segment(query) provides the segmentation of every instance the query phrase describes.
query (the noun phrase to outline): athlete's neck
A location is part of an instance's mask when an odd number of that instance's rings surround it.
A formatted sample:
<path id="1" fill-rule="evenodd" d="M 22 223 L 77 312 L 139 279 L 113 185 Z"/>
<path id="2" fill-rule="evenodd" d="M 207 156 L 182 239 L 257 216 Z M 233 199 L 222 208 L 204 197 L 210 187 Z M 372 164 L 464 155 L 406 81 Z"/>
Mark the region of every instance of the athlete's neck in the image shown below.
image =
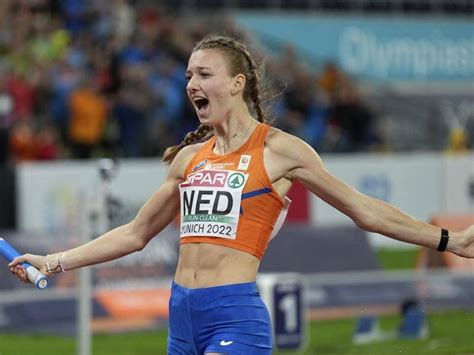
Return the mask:
<path id="1" fill-rule="evenodd" d="M 214 148 L 214 153 L 222 155 L 227 154 L 240 148 L 248 139 L 259 122 L 249 115 L 241 120 L 230 120 L 222 124 L 214 126 L 214 130 L 216 138 L 216 144 Z"/>

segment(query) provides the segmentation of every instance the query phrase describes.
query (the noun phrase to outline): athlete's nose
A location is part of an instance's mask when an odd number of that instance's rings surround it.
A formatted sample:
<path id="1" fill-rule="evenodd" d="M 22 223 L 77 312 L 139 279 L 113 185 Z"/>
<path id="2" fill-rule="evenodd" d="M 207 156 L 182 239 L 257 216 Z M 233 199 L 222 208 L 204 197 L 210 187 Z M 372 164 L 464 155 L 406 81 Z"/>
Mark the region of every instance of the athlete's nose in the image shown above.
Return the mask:
<path id="1" fill-rule="evenodd" d="M 197 89 L 197 80 L 192 77 L 188 80 L 187 86 L 186 87 L 187 91 L 191 93 L 196 91 Z"/>

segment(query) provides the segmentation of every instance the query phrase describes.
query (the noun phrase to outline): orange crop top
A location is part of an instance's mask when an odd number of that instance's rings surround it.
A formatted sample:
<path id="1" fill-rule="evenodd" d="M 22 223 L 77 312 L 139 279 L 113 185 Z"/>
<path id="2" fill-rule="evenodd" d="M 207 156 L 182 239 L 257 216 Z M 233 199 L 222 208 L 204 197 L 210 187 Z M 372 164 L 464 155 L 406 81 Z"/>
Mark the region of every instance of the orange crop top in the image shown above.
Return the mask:
<path id="1" fill-rule="evenodd" d="M 213 151 L 216 139 L 212 137 L 197 153 L 188 165 L 185 171 L 186 180 L 180 184 L 180 203 L 181 207 L 180 244 L 193 243 L 206 243 L 222 245 L 240 250 L 255 256 L 261 260 L 267 248 L 272 231 L 284 204 L 283 200 L 273 188 L 264 166 L 263 157 L 263 151 L 265 139 L 270 127 L 265 124 L 259 124 L 250 137 L 238 150 L 225 155 L 216 155 Z"/>

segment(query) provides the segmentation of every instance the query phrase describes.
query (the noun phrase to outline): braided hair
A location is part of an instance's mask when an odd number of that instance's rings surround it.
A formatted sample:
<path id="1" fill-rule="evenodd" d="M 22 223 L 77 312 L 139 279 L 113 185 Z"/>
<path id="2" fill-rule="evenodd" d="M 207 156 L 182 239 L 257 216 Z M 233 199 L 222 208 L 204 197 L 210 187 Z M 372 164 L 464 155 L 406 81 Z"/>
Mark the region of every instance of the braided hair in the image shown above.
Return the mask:
<path id="1" fill-rule="evenodd" d="M 230 37 L 215 35 L 209 35 L 196 44 L 193 49 L 193 53 L 199 50 L 208 49 L 217 49 L 223 54 L 228 64 L 229 70 L 231 75 L 243 74 L 246 79 L 246 83 L 243 94 L 243 98 L 249 108 L 253 107 L 257 116 L 258 122 L 265 122 L 264 113 L 261 106 L 259 91 L 259 82 L 261 77 L 260 73 L 261 69 L 255 62 L 246 47 L 240 42 Z M 171 163 L 180 150 L 186 146 L 200 142 L 210 138 L 213 134 L 212 127 L 200 125 L 198 129 L 187 133 L 180 145 L 168 147 L 164 154 L 163 161 Z"/>

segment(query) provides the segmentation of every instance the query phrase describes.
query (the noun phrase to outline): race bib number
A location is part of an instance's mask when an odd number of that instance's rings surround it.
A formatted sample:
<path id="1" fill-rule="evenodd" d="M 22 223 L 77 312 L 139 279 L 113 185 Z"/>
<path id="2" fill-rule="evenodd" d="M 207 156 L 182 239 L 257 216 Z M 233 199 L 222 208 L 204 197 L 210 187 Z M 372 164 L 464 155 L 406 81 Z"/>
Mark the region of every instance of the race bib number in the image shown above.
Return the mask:
<path id="1" fill-rule="evenodd" d="M 217 237 L 235 240 L 239 218 L 242 192 L 248 178 L 248 174 L 234 171 L 222 170 L 202 170 L 188 176 L 185 182 L 180 184 L 180 192 L 181 224 L 180 237 L 202 236 L 211 237 Z"/>

